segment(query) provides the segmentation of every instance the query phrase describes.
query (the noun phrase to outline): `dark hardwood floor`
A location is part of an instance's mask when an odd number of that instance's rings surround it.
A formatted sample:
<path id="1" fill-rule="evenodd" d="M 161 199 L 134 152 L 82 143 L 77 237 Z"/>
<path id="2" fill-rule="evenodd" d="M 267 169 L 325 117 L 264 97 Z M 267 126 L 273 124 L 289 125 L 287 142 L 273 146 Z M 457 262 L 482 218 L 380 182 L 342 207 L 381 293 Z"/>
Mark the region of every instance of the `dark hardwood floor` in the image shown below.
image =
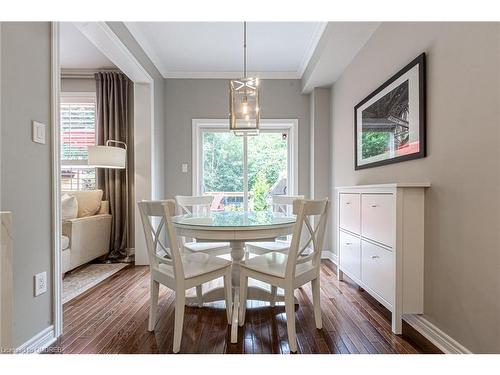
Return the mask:
<path id="1" fill-rule="evenodd" d="M 172 353 L 174 305 L 174 294 L 164 286 L 160 287 L 159 318 L 155 332 L 147 332 L 149 297 L 149 267 L 131 267 L 124 269 L 90 290 L 64 305 L 64 334 L 53 346 L 57 352 L 68 353 Z M 335 273 L 335 266 L 329 261 L 323 261 L 321 286 L 323 329 L 319 331 L 315 328 L 310 285 L 305 286 L 295 292 L 300 304 L 296 309 L 297 336 L 300 353 L 419 353 L 423 350 L 404 336 L 398 336 L 391 333 L 388 311 L 350 281 L 338 282 Z M 239 340 L 237 344 L 230 344 L 230 332 L 222 302 L 205 307 L 186 307 L 181 353 L 289 353 L 286 329 L 286 317 L 283 306 L 270 307 L 264 303 L 250 301 L 247 312 L 246 325 L 239 329 Z"/>

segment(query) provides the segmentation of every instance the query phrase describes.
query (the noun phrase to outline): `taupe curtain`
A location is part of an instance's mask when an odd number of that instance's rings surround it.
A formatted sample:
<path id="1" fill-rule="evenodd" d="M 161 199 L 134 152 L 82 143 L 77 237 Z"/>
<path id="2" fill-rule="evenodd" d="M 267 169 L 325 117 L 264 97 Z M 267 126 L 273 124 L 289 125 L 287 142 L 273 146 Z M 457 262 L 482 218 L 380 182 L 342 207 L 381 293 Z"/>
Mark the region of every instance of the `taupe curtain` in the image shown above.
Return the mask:
<path id="1" fill-rule="evenodd" d="M 123 141 L 128 145 L 129 114 L 128 101 L 128 94 L 129 80 L 124 74 L 116 72 L 100 72 L 95 74 L 96 86 L 96 115 L 98 138 L 98 144 L 103 145 L 109 140 Z M 104 192 L 104 198 L 110 202 L 110 209 L 112 216 L 112 225 L 109 258 L 120 258 L 126 255 L 127 242 L 126 227 L 126 206 L 127 202 L 126 191 L 126 171 L 118 169 L 98 169 L 99 186 Z"/>

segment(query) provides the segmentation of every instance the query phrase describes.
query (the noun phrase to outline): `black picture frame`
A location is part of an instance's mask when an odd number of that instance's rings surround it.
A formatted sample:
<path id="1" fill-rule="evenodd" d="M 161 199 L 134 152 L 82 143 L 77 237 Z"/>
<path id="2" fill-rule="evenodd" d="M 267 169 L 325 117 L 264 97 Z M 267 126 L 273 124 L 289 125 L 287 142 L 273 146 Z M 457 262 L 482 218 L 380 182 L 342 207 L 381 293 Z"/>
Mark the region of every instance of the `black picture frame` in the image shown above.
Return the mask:
<path id="1" fill-rule="evenodd" d="M 355 170 L 359 170 L 391 164 L 416 159 L 423 158 L 427 155 L 426 144 L 426 76 L 426 54 L 422 53 L 412 61 L 390 78 L 374 91 L 354 107 L 354 152 Z M 375 96 L 390 85 L 395 81 L 415 67 L 418 64 L 418 103 L 419 119 L 418 123 L 419 129 L 419 151 L 414 153 L 403 155 L 359 165 L 358 154 L 358 110 Z"/>

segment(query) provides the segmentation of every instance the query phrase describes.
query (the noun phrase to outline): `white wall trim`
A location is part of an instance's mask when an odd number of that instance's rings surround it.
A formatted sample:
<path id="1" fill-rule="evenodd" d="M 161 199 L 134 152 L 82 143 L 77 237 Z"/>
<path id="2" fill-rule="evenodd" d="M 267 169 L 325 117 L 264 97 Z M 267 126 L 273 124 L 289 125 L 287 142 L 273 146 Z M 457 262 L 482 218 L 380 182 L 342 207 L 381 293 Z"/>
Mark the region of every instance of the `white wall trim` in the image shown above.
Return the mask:
<path id="1" fill-rule="evenodd" d="M 152 83 L 153 79 L 143 66 L 139 62 L 123 43 L 105 22 L 75 22 L 74 24 L 89 40 L 93 44 L 123 72 L 129 78 L 135 83 Z"/>
<path id="2" fill-rule="evenodd" d="M 298 189 L 298 119 L 261 119 L 260 126 L 262 130 L 283 129 L 289 130 L 289 139 L 290 145 L 289 150 L 290 170 L 290 180 L 292 183 L 290 195 L 299 194 Z M 200 142 L 203 129 L 212 129 L 229 130 L 229 119 L 192 119 L 192 194 L 196 195 L 200 194 L 200 186 L 199 175 L 200 177 L 199 148 Z"/>
<path id="3" fill-rule="evenodd" d="M 338 263 L 338 259 L 336 254 L 335 254 L 331 251 L 327 250 L 323 250 L 321 255 L 321 259 L 327 259 L 331 260 L 336 266 Z"/>
<path id="4" fill-rule="evenodd" d="M 471 351 L 440 329 L 421 315 L 407 314 L 409 315 L 403 315 L 403 319 L 445 354 L 472 354 Z"/>
<path id="5" fill-rule="evenodd" d="M 149 42 L 147 38 L 138 26 L 136 22 L 123 22 L 127 28 L 164 78 L 181 79 L 232 79 L 240 77 L 242 73 L 241 71 L 221 71 L 211 72 L 189 71 L 169 71 L 166 66 Z M 264 79 L 301 79 L 304 72 L 308 65 L 328 23 L 329 22 L 319 22 L 314 31 L 303 55 L 297 71 L 280 71 L 248 72 L 248 76 L 255 76 Z"/>
<path id="6" fill-rule="evenodd" d="M 15 353 L 22 354 L 28 354 L 39 353 L 44 350 L 49 346 L 56 341 L 55 328 L 51 325 L 43 330 L 15 349 Z"/>
<path id="7" fill-rule="evenodd" d="M 58 22 L 51 22 L 51 133 L 52 137 L 51 141 L 52 171 L 52 224 L 53 270 L 52 280 L 53 290 L 53 318 L 52 335 L 57 338 L 62 334 L 63 322 L 62 299 L 61 244 L 61 210 L 60 191 L 61 187 L 60 178 L 60 128 L 59 124 L 60 112 L 59 104 L 60 88 L 60 71 L 59 48 L 59 26 Z"/>
<path id="8" fill-rule="evenodd" d="M 303 75 L 309 63 L 309 62 L 313 55 L 324 32 L 329 22 L 319 22 L 311 38 L 301 61 L 298 73 L 300 79 Z"/>
<path id="9" fill-rule="evenodd" d="M 208 72 L 173 71 L 166 71 L 161 74 L 168 79 L 234 79 L 242 76 L 242 71 L 230 71 Z M 293 71 L 273 72 L 269 71 L 261 72 L 250 71 L 246 73 L 248 76 L 257 77 L 261 79 L 300 79 L 301 75 L 299 71 Z"/>
<path id="10" fill-rule="evenodd" d="M 163 77 L 166 78 L 166 74 L 167 70 L 161 59 L 160 59 L 155 50 L 148 41 L 146 37 L 139 27 L 138 27 L 136 22 L 123 22 L 125 26 L 129 31 L 137 42 L 141 47 Z"/>

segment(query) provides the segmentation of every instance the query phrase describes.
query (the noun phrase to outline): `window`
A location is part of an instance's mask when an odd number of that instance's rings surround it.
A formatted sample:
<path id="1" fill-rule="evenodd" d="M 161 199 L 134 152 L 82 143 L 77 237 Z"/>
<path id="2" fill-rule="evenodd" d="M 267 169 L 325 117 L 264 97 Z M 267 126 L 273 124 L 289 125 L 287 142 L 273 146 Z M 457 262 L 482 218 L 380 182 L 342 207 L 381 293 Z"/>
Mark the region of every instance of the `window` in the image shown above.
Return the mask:
<path id="1" fill-rule="evenodd" d="M 296 158 L 296 147 L 293 142 L 296 121 L 286 120 L 261 120 L 261 130 L 259 136 L 239 137 L 228 131 L 228 124 L 222 120 L 193 120 L 193 194 L 214 195 L 212 210 L 252 210 L 259 211 L 271 209 L 272 195 L 288 195 L 295 194 L 296 188 L 295 172 Z"/>
<path id="2" fill-rule="evenodd" d="M 230 210 L 244 210 L 243 152 L 242 154 L 244 137 L 237 137 L 228 131 L 218 131 L 204 130 L 202 133 L 202 151 L 201 194 L 214 196 L 214 201 L 211 209 Z"/>
<path id="3" fill-rule="evenodd" d="M 96 112 L 95 95 L 92 93 L 78 94 L 61 94 L 60 112 L 61 160 L 61 190 L 90 190 L 95 189 L 97 185 L 96 174 L 96 168 L 88 168 L 88 146 L 96 145 Z"/>

